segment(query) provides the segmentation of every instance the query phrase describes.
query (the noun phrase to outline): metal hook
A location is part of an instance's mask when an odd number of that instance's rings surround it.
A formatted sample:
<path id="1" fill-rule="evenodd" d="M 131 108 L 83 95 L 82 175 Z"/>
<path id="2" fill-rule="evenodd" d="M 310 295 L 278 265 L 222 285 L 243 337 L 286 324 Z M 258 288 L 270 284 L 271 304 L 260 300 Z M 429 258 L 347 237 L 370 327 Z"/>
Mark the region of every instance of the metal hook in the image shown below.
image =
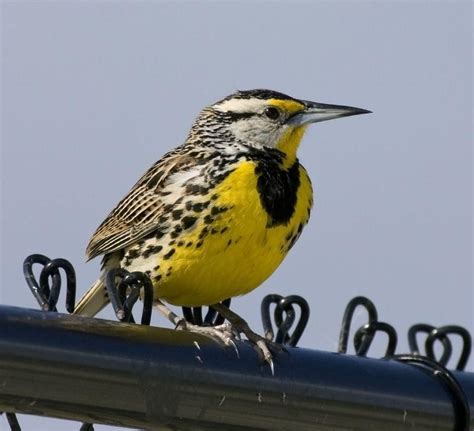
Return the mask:
<path id="1" fill-rule="evenodd" d="M 387 323 L 378 321 L 373 321 L 375 322 L 368 323 L 359 328 L 354 335 L 354 347 L 358 356 L 366 356 L 377 332 L 383 332 L 387 334 L 388 340 L 387 346 L 384 357 L 394 356 L 398 340 L 395 328 L 391 325 Z"/>
<path id="2" fill-rule="evenodd" d="M 109 271 L 106 276 L 105 283 L 111 304 L 118 319 L 124 322 L 135 323 L 132 313 L 132 308 L 140 296 L 140 292 L 143 287 L 143 308 L 141 324 L 146 325 L 150 325 L 153 300 L 153 287 L 149 278 L 146 274 L 139 272 L 129 272 L 121 268 L 116 268 Z M 120 279 L 118 286 L 116 283 L 116 278 Z"/>
<path id="3" fill-rule="evenodd" d="M 11 431 L 21 431 L 21 428 L 18 421 L 15 413 L 5 412 L 5 415 Z M 0 412 L 0 415 L 4 413 L 2 412 Z"/>
<path id="4" fill-rule="evenodd" d="M 421 355 L 421 351 L 418 345 L 417 336 L 420 333 L 424 333 L 428 336 L 434 331 L 438 328 L 428 324 L 419 323 L 411 326 L 408 331 L 408 341 L 410 350 L 412 354 Z M 425 341 L 425 352 L 427 356 L 445 366 L 448 362 L 452 354 L 452 344 L 449 338 L 445 335 L 436 336 L 436 340 L 440 341 L 443 346 L 443 352 L 440 358 L 438 360 L 435 356 L 433 346 L 435 339 L 431 340 L 434 342 L 429 346 L 426 345 L 427 339 Z"/>
<path id="5" fill-rule="evenodd" d="M 59 269 L 63 269 L 66 276 L 66 281 L 67 285 L 66 292 L 66 308 L 68 312 L 72 313 L 74 309 L 76 289 L 76 277 L 74 268 L 70 262 L 65 259 L 60 258 L 56 258 L 46 264 L 40 274 L 40 286 L 48 286 L 48 280 L 51 276 L 52 282 L 48 303 L 50 310 L 55 309 L 59 298 L 61 283 L 61 279 Z"/>
<path id="6" fill-rule="evenodd" d="M 202 307 L 182 307 L 183 315 L 186 321 L 192 324 L 200 326 L 217 326 L 223 324 L 226 319 L 217 312 L 217 311 L 210 307 L 208 307 L 208 311 L 203 319 L 202 312 Z M 232 299 L 228 298 L 221 303 L 227 307 L 229 307 Z"/>
<path id="7" fill-rule="evenodd" d="M 76 278 L 74 269 L 72 265 L 69 261 L 60 258 L 51 260 L 46 256 L 39 254 L 34 254 L 27 257 L 23 264 L 23 271 L 26 281 L 42 310 L 49 311 L 57 311 L 56 305 L 59 298 L 61 283 L 61 275 L 58 269 L 63 269 L 65 273 L 67 282 L 66 301 L 66 308 L 68 312 L 73 312 L 74 308 L 76 288 Z M 37 263 L 44 266 L 40 274 L 39 282 L 36 280 L 32 266 Z M 51 286 L 48 284 L 51 278 Z"/>
<path id="8" fill-rule="evenodd" d="M 309 319 L 310 309 L 306 300 L 300 296 L 296 295 L 292 295 L 285 297 L 275 294 L 271 294 L 264 297 L 261 304 L 261 312 L 265 338 L 272 341 L 274 337 L 276 343 L 292 346 L 296 346 L 303 333 Z M 293 305 L 298 305 L 300 309 L 300 316 L 293 332 L 290 336 L 290 330 L 296 319 L 296 313 Z M 275 337 L 272 322 L 270 315 L 271 304 L 275 304 L 274 316 L 275 324 L 277 328 L 277 333 Z"/>
<path id="9" fill-rule="evenodd" d="M 37 301 L 41 309 L 46 311 L 50 311 L 48 302 L 50 293 L 48 285 L 42 286 L 38 283 L 33 272 L 33 264 L 38 263 L 44 266 L 50 262 L 49 258 L 43 255 L 39 254 L 34 254 L 29 256 L 24 260 L 23 267 L 23 271 L 25 279 L 33 295 Z M 57 281 L 59 274 L 55 276 Z"/>
<path id="10" fill-rule="evenodd" d="M 378 316 L 376 308 L 372 301 L 365 297 L 361 296 L 356 296 L 347 305 L 343 316 L 339 338 L 338 353 L 347 353 L 348 340 L 354 312 L 357 306 L 363 306 L 366 310 L 368 314 L 368 324 L 372 324 L 378 321 Z M 371 343 L 375 333 L 366 335 L 366 343 Z"/>
<path id="11" fill-rule="evenodd" d="M 434 359 L 428 357 L 415 354 L 409 354 L 407 355 L 395 355 L 388 359 L 392 359 L 420 367 L 429 370 L 434 378 L 442 381 L 443 385 L 450 394 L 452 399 L 454 412 L 454 430 L 463 431 L 469 431 L 470 417 L 470 409 L 468 400 L 459 382 L 451 372 Z"/>
<path id="12" fill-rule="evenodd" d="M 428 356 L 434 359 L 434 344 L 436 340 L 440 340 L 447 339 L 449 342 L 449 334 L 455 334 L 460 336 L 463 343 L 460 356 L 455 370 L 464 370 L 470 355 L 471 349 L 471 337 L 468 331 L 463 327 L 455 325 L 448 325 L 433 329 L 428 336 L 425 342 L 425 348 Z M 442 357 L 438 362 L 445 366 L 451 355 L 452 348 L 445 362 L 442 362 Z"/>

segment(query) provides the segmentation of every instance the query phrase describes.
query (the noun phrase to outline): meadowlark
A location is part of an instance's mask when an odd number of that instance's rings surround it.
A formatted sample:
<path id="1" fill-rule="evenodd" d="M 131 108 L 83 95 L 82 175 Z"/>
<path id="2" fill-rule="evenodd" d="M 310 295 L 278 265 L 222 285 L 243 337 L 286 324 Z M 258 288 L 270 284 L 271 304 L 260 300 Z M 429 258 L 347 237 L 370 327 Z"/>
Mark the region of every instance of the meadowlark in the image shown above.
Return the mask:
<path id="1" fill-rule="evenodd" d="M 318 103 L 296 99 L 278 92 L 260 89 L 237 92 L 202 110 L 192 126 L 185 143 L 165 155 L 148 170 L 112 211 L 94 233 L 86 251 L 88 260 L 103 254 L 102 275 L 78 303 L 74 313 L 89 316 L 97 314 L 108 302 L 104 284 L 105 273 L 114 268 L 145 272 L 153 282 L 155 300 L 161 311 L 167 310 L 162 301 L 179 306 L 214 306 L 235 327 L 261 348 L 266 360 L 272 360 L 264 339 L 253 332 L 240 317 L 219 303 L 228 298 L 245 294 L 255 289 L 275 271 L 299 237 L 310 216 L 313 200 L 312 186 L 306 171 L 297 159 L 297 151 L 307 126 L 312 123 L 371 112 L 359 108 Z M 203 331 L 183 322 L 186 329 Z M 171 320 L 176 323 L 175 315 L 171 313 Z"/>

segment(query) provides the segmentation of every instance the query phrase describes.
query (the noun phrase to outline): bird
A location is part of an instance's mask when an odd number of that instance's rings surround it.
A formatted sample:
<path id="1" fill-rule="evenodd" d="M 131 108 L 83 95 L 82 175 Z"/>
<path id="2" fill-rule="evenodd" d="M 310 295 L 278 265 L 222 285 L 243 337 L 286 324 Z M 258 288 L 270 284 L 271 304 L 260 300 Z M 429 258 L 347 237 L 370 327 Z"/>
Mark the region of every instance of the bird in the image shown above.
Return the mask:
<path id="1" fill-rule="evenodd" d="M 184 143 L 166 154 L 151 166 L 97 228 L 86 249 L 87 260 L 103 255 L 100 277 L 78 303 L 73 313 L 93 317 L 109 302 L 105 286 L 105 277 L 110 270 L 118 268 L 145 273 L 152 281 L 155 305 L 174 323 L 192 331 L 217 333 L 215 328 L 198 328 L 173 314 L 164 303 L 187 307 L 212 306 L 230 322 L 233 331 L 242 332 L 259 347 L 265 359 L 270 362 L 272 354 L 265 339 L 252 331 L 241 317 L 220 303 L 224 300 L 249 293 L 258 287 L 276 270 L 300 236 L 310 217 L 313 201 L 313 189 L 308 173 L 298 160 L 297 151 L 308 126 L 313 123 L 372 112 L 365 109 L 348 106 L 326 104 L 297 99 L 279 92 L 264 89 L 238 91 L 203 109 L 194 122 Z M 228 342 L 231 331 L 227 328 L 217 332 L 218 337 Z"/>

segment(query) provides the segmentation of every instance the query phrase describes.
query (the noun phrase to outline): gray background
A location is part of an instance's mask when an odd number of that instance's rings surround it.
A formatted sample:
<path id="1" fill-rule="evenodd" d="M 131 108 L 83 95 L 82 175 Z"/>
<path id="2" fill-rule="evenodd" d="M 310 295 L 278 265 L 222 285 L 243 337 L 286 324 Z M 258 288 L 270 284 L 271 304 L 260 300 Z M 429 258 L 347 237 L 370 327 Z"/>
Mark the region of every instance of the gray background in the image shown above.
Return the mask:
<path id="1" fill-rule="evenodd" d="M 313 125 L 303 142 L 299 157 L 311 175 L 317 195 L 313 216 L 300 241 L 276 273 L 258 290 L 234 301 L 234 308 L 260 330 L 259 305 L 262 296 L 272 292 L 303 295 L 312 306 L 312 317 L 300 346 L 335 351 L 342 312 L 350 297 L 367 294 L 377 305 L 381 319 L 395 325 L 401 337 L 399 352 L 407 351 L 406 329 L 419 320 L 437 325 L 458 323 L 473 332 L 472 235 L 472 7 L 470 2 L 354 2 L 274 3 L 46 2 L 3 2 L 2 7 L 2 85 L 1 108 L 2 142 L 2 210 L 1 303 L 37 308 L 22 278 L 21 265 L 26 255 L 36 252 L 72 260 L 77 270 L 81 295 L 97 276 L 99 262 L 84 263 L 84 249 L 92 232 L 141 174 L 165 152 L 182 142 L 198 110 L 236 90 L 262 87 L 286 92 L 296 97 L 323 102 L 353 105 L 373 110 L 374 114 Z M 77 424 L 22 416 L 24 430 L 76 430 Z M 381 336 L 370 354 L 381 355 L 385 340 Z M 169 326 L 162 318 L 154 317 L 155 324 Z M 366 316 L 360 311 L 357 322 L 363 324 Z M 103 316 L 113 318 L 109 310 Z"/>

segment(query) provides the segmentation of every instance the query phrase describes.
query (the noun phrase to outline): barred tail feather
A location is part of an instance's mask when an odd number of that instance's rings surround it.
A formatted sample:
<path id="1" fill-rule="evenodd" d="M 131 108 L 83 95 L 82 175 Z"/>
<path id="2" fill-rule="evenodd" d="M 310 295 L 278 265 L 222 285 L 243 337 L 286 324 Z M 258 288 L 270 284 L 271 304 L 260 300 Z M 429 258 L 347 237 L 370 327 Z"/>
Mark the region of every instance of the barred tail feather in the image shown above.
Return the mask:
<path id="1" fill-rule="evenodd" d="M 104 283 L 102 279 L 98 279 L 79 301 L 76 306 L 73 314 L 75 314 L 87 317 L 93 317 L 101 311 L 109 302 L 106 289 Z"/>

